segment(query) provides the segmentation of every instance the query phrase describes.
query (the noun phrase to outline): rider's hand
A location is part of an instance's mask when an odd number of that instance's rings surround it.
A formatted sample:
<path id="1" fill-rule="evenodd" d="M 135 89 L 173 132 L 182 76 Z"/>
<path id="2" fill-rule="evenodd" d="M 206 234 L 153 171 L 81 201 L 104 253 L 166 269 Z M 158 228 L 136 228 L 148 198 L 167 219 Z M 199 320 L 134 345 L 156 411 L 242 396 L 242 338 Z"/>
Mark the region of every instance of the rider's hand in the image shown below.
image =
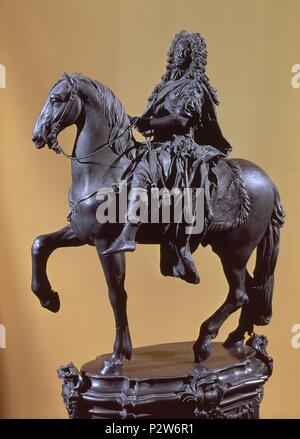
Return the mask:
<path id="1" fill-rule="evenodd" d="M 136 121 L 134 125 L 134 128 L 141 133 L 144 133 L 151 130 L 150 119 L 148 118 L 143 117 L 139 117 Z"/>

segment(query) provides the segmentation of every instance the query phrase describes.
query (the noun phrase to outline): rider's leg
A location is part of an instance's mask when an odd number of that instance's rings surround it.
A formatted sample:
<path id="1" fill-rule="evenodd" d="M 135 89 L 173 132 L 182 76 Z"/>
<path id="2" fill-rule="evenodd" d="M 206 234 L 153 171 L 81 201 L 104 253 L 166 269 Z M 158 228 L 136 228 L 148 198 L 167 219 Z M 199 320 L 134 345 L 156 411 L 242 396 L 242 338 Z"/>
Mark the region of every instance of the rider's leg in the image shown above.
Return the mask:
<path id="1" fill-rule="evenodd" d="M 103 251 L 102 255 L 107 255 L 119 252 L 134 251 L 136 248 L 136 244 L 135 240 L 138 229 L 141 223 L 136 216 L 136 212 L 139 206 L 139 201 L 136 196 L 133 199 L 129 200 L 127 218 L 124 228 L 119 236 L 112 244 L 107 250 Z"/>
<path id="2" fill-rule="evenodd" d="M 102 253 L 104 255 L 112 254 L 117 252 L 134 251 L 136 247 L 136 235 L 141 223 L 148 221 L 148 189 L 156 176 L 151 173 L 148 155 L 146 155 L 138 164 L 135 169 L 131 185 L 130 195 L 129 199 L 125 225 L 120 235 L 112 244 L 109 248 Z"/>

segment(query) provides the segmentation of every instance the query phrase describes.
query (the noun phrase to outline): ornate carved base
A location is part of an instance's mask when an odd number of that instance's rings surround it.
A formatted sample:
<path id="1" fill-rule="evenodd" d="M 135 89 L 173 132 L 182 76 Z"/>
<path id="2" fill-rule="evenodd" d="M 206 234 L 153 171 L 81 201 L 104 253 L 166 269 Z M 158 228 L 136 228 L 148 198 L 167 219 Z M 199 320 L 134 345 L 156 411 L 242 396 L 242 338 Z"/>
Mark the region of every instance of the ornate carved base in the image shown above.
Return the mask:
<path id="1" fill-rule="evenodd" d="M 192 362 L 193 356 L 192 342 L 165 344 L 134 349 L 132 361 L 124 363 L 123 372 L 117 376 L 104 376 L 99 373 L 100 368 L 109 355 L 103 355 L 83 365 L 80 372 L 72 363 L 59 369 L 58 374 L 63 381 L 62 394 L 70 418 L 121 419 L 144 418 L 175 418 L 179 419 L 190 418 L 259 418 L 259 405 L 263 397 L 263 387 L 271 373 L 272 359 L 265 353 L 266 339 L 255 335 L 242 349 L 225 349 L 221 343 L 214 343 L 214 351 L 208 359 L 199 365 Z"/>

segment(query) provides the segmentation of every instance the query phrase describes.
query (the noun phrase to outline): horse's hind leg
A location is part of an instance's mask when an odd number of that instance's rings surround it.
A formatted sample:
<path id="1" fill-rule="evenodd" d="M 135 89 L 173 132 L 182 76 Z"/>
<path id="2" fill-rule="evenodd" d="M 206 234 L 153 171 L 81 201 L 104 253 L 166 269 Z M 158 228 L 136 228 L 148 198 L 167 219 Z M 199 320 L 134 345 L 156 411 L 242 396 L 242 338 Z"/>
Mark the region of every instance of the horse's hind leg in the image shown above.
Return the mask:
<path id="1" fill-rule="evenodd" d="M 125 255 L 123 252 L 117 253 L 111 255 L 103 256 L 102 252 L 109 247 L 110 243 L 106 240 L 97 240 L 96 245 L 97 251 L 101 262 L 107 283 L 110 302 L 113 310 L 116 328 L 116 335 L 112 355 L 104 364 L 101 370 L 102 375 L 113 374 L 120 371 L 123 361 L 123 357 L 129 360 L 131 357 L 132 351 L 132 347 L 128 324 L 126 304 L 127 302 L 127 294 L 124 287 L 125 279 Z"/>
<path id="2" fill-rule="evenodd" d="M 219 255 L 221 259 L 225 275 L 229 284 L 229 293 L 223 305 L 208 319 L 201 325 L 198 339 L 197 340 L 194 345 L 195 362 L 200 362 L 206 359 L 213 349 L 211 340 L 216 337 L 221 326 L 230 315 L 248 302 L 248 298 L 245 287 L 246 264 L 248 260 L 248 255 L 243 257 L 241 254 L 235 255 L 231 252 L 227 251 Z"/>
<path id="3" fill-rule="evenodd" d="M 77 238 L 69 224 L 60 230 L 44 235 L 38 236 L 34 241 L 31 252 L 32 256 L 32 290 L 39 299 L 42 306 L 53 312 L 58 312 L 60 305 L 60 303 L 58 294 L 52 290 L 50 283 L 47 276 L 47 262 L 52 252 L 57 248 L 66 247 L 81 246 L 85 244 Z"/>
<path id="4" fill-rule="evenodd" d="M 223 344 L 225 348 L 241 347 L 244 343 L 245 334 L 248 333 L 250 336 L 253 331 L 254 326 L 253 321 L 250 320 L 249 317 L 248 305 L 246 304 L 242 307 L 241 314 L 239 320 L 238 327 L 234 331 L 229 334 L 227 338 Z M 251 294 L 251 289 L 247 287 L 247 278 L 248 274 L 246 274 L 246 285 L 247 295 Z"/>

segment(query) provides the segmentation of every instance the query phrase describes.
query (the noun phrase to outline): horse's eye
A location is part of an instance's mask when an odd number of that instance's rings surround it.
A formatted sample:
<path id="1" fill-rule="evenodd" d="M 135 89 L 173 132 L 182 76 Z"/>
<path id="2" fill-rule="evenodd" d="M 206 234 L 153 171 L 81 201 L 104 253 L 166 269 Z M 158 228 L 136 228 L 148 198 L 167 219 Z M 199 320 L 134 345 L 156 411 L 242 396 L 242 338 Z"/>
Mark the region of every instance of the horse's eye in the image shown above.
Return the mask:
<path id="1" fill-rule="evenodd" d="M 61 103 L 62 101 L 62 99 L 61 98 L 57 96 L 53 96 L 52 98 L 51 96 L 51 101 L 53 104 L 57 103 Z"/>

